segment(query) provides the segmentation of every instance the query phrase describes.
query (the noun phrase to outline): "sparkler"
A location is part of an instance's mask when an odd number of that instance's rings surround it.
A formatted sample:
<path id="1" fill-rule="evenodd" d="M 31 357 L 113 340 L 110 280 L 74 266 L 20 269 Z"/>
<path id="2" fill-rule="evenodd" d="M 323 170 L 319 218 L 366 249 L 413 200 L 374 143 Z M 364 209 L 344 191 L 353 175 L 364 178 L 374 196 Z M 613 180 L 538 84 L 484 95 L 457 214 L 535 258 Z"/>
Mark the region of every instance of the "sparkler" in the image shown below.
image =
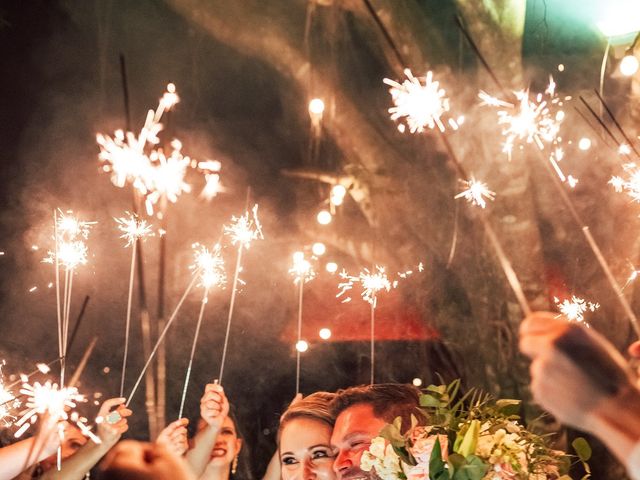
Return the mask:
<path id="1" fill-rule="evenodd" d="M 135 266 L 138 241 L 151 234 L 151 228 L 145 220 L 140 220 L 134 214 L 129 214 L 128 218 L 123 217 L 114 219 L 118 225 L 119 230 L 122 232 L 121 238 L 127 240 L 126 247 L 131 246 L 131 259 L 127 306 L 125 328 L 125 346 L 121 376 L 120 391 L 119 395 L 122 397 L 124 390 L 128 352 L 133 290 L 135 271 Z"/>
<path id="2" fill-rule="evenodd" d="M 506 102 L 491 96 L 482 90 L 479 94 L 481 104 L 503 109 L 498 111 L 498 124 L 503 126 L 502 134 L 506 137 L 503 146 L 503 151 L 511 158 L 514 147 L 534 143 L 542 151 L 546 143 L 553 143 L 556 139 L 560 130 L 560 126 L 564 118 L 564 110 L 553 112 L 550 107 L 560 103 L 560 99 L 554 95 L 556 85 L 552 77 L 544 94 L 539 93 L 532 99 L 528 90 L 515 91 L 516 103 Z"/>
<path id="3" fill-rule="evenodd" d="M 626 179 L 620 176 L 614 176 L 610 179 L 609 184 L 612 185 L 616 192 L 623 192 L 625 193 L 636 202 L 640 202 L 640 168 L 634 163 L 627 163 L 623 165 L 623 169 L 626 175 Z"/>
<path id="4" fill-rule="evenodd" d="M 466 189 L 455 196 L 454 199 L 465 198 L 471 205 L 476 205 L 484 209 L 486 206 L 485 198 L 492 201 L 495 197 L 495 192 L 491 191 L 485 183 L 475 180 L 473 176 L 468 180 L 461 180 L 461 182 Z"/>
<path id="5" fill-rule="evenodd" d="M 310 262 L 304 258 L 304 252 L 295 252 L 293 256 L 293 264 L 289 272 L 294 278 L 294 284 L 298 284 L 298 307 L 297 330 L 296 355 L 296 396 L 300 391 L 301 352 L 300 347 L 302 340 L 302 323 L 303 301 L 303 296 L 304 284 L 312 280 L 315 276 L 315 272 Z"/>
<path id="6" fill-rule="evenodd" d="M 73 281 L 73 276 L 76 268 L 87 263 L 87 254 L 88 250 L 85 241 L 88 237 L 90 229 L 96 222 L 81 221 L 68 212 L 54 211 L 54 235 L 55 247 L 53 251 L 48 251 L 48 256 L 42 260 L 46 263 L 53 263 L 55 272 L 58 325 L 58 338 L 59 352 L 61 359 L 61 385 L 64 385 L 65 361 L 68 344 L 69 319 Z M 60 266 L 64 266 L 64 286 L 62 302 L 62 309 L 60 305 L 60 279 L 59 270 Z"/>
<path id="7" fill-rule="evenodd" d="M 414 76 L 409 68 L 403 70 L 407 78 L 401 83 L 385 78 L 383 82 L 391 87 L 389 91 L 395 106 L 388 109 L 393 121 L 404 118 L 411 133 L 422 132 L 426 128 L 433 129 L 437 126 L 440 131 L 445 131 L 445 126 L 441 118 L 449 111 L 449 100 L 446 96 L 446 92 L 440 87 L 439 82 L 433 80 L 433 74 L 430 70 L 423 79 Z M 402 133 L 405 129 L 405 124 L 400 124 L 398 128 Z M 458 129 L 455 120 L 452 124 L 454 129 Z"/>
<path id="8" fill-rule="evenodd" d="M 640 336 L 640 323 L 637 318 L 612 272 L 597 243 L 593 237 L 588 226 L 582 220 L 580 216 L 577 212 L 569 196 L 549 167 L 548 162 L 543 162 L 548 171 L 561 198 L 573 217 L 575 222 L 580 226 L 584 236 L 592 250 L 610 285 L 616 294 L 620 304 L 631 323 L 637 335 Z M 473 48 L 476 54 L 499 88 L 504 91 L 500 82 L 492 71 L 485 59 L 468 32 L 459 20 L 458 25 L 469 41 Z M 582 101 L 596 119 L 601 120 L 598 116 L 582 97 Z M 546 91 L 553 96 L 555 87 L 555 83 L 551 82 L 550 87 Z M 607 132 L 611 135 L 615 143 L 619 143 L 618 142 L 602 121 L 601 123 Z M 526 309 L 525 313 L 530 313 Z"/>
<path id="9" fill-rule="evenodd" d="M 13 395 L 5 384 L 2 372 L 2 368 L 5 364 L 4 359 L 0 364 L 0 423 L 5 427 L 9 427 L 17 417 L 13 413 L 15 409 L 19 408 L 21 404 L 20 400 Z"/>
<path id="10" fill-rule="evenodd" d="M 203 318 L 205 307 L 208 302 L 208 295 L 211 288 L 224 288 L 226 281 L 226 274 L 224 268 L 224 261 L 221 254 L 221 246 L 217 243 L 211 251 L 204 246 L 197 244 L 193 244 L 195 261 L 191 268 L 199 273 L 200 279 L 200 286 L 204 287 L 204 291 L 191 350 L 190 357 L 185 377 L 178 417 L 178 419 L 182 418 L 183 410 L 189 383 L 195 351 Z"/>
<path id="11" fill-rule="evenodd" d="M 342 281 L 338 286 L 340 290 L 336 296 L 341 297 L 346 293 L 353 289 L 354 284 L 359 283 L 362 288 L 361 296 L 363 300 L 370 304 L 370 353 L 371 357 L 370 372 L 370 382 L 374 385 L 375 375 L 375 310 L 377 306 L 377 302 L 378 294 L 383 291 L 389 291 L 397 286 L 397 281 L 391 282 L 388 277 L 384 267 L 376 265 L 374 271 L 372 272 L 365 268 L 360 272 L 358 276 L 351 276 L 344 270 L 339 274 Z M 352 299 L 347 296 L 343 302 L 347 302 Z"/>
<path id="12" fill-rule="evenodd" d="M 571 300 L 565 298 L 562 302 L 556 297 L 554 297 L 554 301 L 562 315 L 563 315 L 571 322 L 575 322 L 584 323 L 588 326 L 584 321 L 584 314 L 588 311 L 594 312 L 596 310 L 601 306 L 597 303 L 593 303 L 572 295 Z"/>
<path id="13" fill-rule="evenodd" d="M 238 247 L 233 283 L 223 350 L 218 379 L 221 385 L 222 382 L 232 319 L 239 278 L 239 274 L 242 268 L 241 262 L 243 249 L 249 249 L 252 242 L 263 238 L 262 228 L 258 218 L 258 206 L 256 203 L 250 212 L 246 210 L 245 214 L 239 217 L 232 216 L 230 225 L 225 225 L 223 229 L 224 234 L 230 238 L 231 244 Z"/>

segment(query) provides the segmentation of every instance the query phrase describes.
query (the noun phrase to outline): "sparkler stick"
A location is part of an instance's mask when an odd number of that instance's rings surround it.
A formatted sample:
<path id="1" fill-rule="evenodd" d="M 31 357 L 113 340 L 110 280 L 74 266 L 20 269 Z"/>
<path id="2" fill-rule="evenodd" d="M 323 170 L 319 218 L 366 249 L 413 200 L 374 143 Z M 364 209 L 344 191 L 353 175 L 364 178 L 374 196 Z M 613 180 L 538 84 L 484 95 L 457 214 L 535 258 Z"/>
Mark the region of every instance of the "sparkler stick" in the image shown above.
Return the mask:
<path id="1" fill-rule="evenodd" d="M 531 311 L 518 278 L 503 250 L 499 240 L 485 216 L 481 214 L 480 218 L 497 256 L 501 266 L 520 306 L 527 316 Z M 438 130 L 441 138 L 449 154 L 450 158 L 463 180 L 469 182 L 471 179 L 464 169 L 447 138 L 441 125 Z M 374 18 L 388 42 L 393 48 L 394 44 L 389 33 L 382 23 L 374 9 L 370 8 L 369 11 Z M 490 69 L 488 65 L 481 56 L 479 51 L 473 42 L 470 42 L 483 63 L 496 82 L 497 78 Z M 457 23 L 467 38 L 472 39 L 458 18 Z M 398 51 L 395 52 L 403 65 L 407 65 Z"/>
<path id="2" fill-rule="evenodd" d="M 296 395 L 300 393 L 300 384 L 301 362 L 301 352 L 300 343 L 302 339 L 302 316 L 303 300 L 304 282 L 300 282 L 299 285 L 298 312 L 297 329 L 296 357 Z"/>
<path id="3" fill-rule="evenodd" d="M 74 325 L 71 336 L 68 343 L 67 350 L 67 354 L 73 345 L 78 331 L 82 320 L 84 317 L 85 311 L 90 299 L 90 298 L 87 294 L 85 297 L 79 314 Z"/>
<path id="4" fill-rule="evenodd" d="M 130 215 L 129 218 L 116 218 L 119 230 L 123 232 L 122 238 L 127 239 L 127 245 L 132 247 L 128 294 L 125 330 L 125 345 L 121 375 L 120 392 L 121 398 L 124 391 L 124 385 L 128 353 L 130 326 L 135 269 L 138 240 L 150 234 L 150 228 L 144 220 L 139 220 L 135 215 Z"/>
<path id="5" fill-rule="evenodd" d="M 620 146 L 621 144 L 600 116 L 598 115 L 584 98 L 585 97 L 579 96 L 580 100 L 594 118 L 596 119 L 603 129 L 613 141 L 615 145 Z"/>
<path id="6" fill-rule="evenodd" d="M 63 353 L 62 348 L 62 326 L 61 319 L 60 296 L 60 288 L 59 269 L 58 252 L 59 248 L 58 241 L 58 229 L 57 210 L 54 208 L 54 239 L 55 243 L 54 248 L 54 267 L 55 273 L 56 295 L 57 319 L 58 335 L 59 357 L 62 357 Z"/>
<path id="7" fill-rule="evenodd" d="M 315 277 L 315 272 L 310 262 L 305 259 L 303 252 L 295 252 L 293 256 L 293 266 L 289 271 L 294 277 L 294 284 L 298 284 L 298 306 L 297 329 L 296 356 L 296 396 L 300 391 L 301 356 L 303 350 L 302 343 L 302 325 L 303 303 L 303 298 L 304 284 Z"/>
<path id="8" fill-rule="evenodd" d="M 189 383 L 195 352 L 205 308 L 208 302 L 208 295 L 211 288 L 216 286 L 222 288 L 226 282 L 226 274 L 224 270 L 224 262 L 221 253 L 221 248 L 219 244 L 214 245 L 213 252 L 198 244 L 194 244 L 195 254 L 195 262 L 192 268 L 201 272 L 201 284 L 204 288 L 203 296 L 191 350 L 190 357 L 184 383 L 179 412 L 178 419 L 182 418 L 183 410 Z"/>
<path id="9" fill-rule="evenodd" d="M 598 90 L 594 89 L 594 91 L 601 103 L 604 108 L 614 123 L 618 130 L 622 135 L 630 147 L 639 158 L 640 154 L 636 148 L 634 143 L 623 129 L 613 113 Z"/>
<path id="10" fill-rule="evenodd" d="M 129 395 L 125 404 L 128 407 L 141 381 L 153 359 L 168 330 L 177 316 L 178 312 L 192 288 L 195 284 L 198 278 L 199 271 L 196 271 L 192 279 L 175 308 L 169 319 L 166 323 L 155 344 L 150 354 Z"/>
<path id="11" fill-rule="evenodd" d="M 201 304 L 195 332 L 191 350 L 190 357 L 185 377 L 178 416 L 178 419 L 182 418 L 184 405 L 188 388 L 195 352 L 205 308 L 208 301 L 208 288 L 205 288 L 205 290 Z"/>
<path id="12" fill-rule="evenodd" d="M 236 264 L 235 268 L 229 309 L 222 356 L 218 379 L 220 385 L 222 385 L 222 381 L 228 346 L 231 324 L 235 303 L 239 274 L 241 267 L 241 263 L 243 246 L 241 243 L 238 248 Z"/>
<path id="13" fill-rule="evenodd" d="M 222 356 L 218 379 L 221 386 L 222 382 L 228 346 L 232 317 L 233 315 L 241 265 L 243 248 L 248 250 L 252 241 L 258 239 L 263 239 L 262 229 L 257 214 L 258 206 L 256 203 L 252 210 L 252 218 L 247 210 L 244 215 L 240 217 L 232 217 L 232 224 L 229 226 L 224 226 L 224 234 L 230 236 L 232 245 L 238 244 L 238 249 L 228 316 Z M 249 192 L 248 190 L 247 201 L 249 197 Z"/>
<path id="14" fill-rule="evenodd" d="M 544 159 L 539 149 L 535 149 L 538 153 L 537 157 L 541 162 L 550 176 L 564 203 L 574 220 L 580 228 L 594 254 L 610 285 L 616 294 L 619 302 L 630 321 L 637 335 L 640 337 L 640 325 L 637 318 L 617 281 L 612 272 L 597 243 L 590 232 L 589 227 L 585 224 L 575 208 L 569 196 L 546 159 Z M 503 89 L 499 81 L 495 75 L 491 75 L 497 86 L 502 90 Z M 492 71 L 486 60 L 482 60 L 483 65 L 490 73 Z M 482 54 L 476 47 L 475 52 L 478 57 L 482 59 Z M 582 101 L 589 110 L 594 113 L 585 100 L 581 98 Z M 605 127 L 608 133 L 615 139 L 612 133 Z"/>

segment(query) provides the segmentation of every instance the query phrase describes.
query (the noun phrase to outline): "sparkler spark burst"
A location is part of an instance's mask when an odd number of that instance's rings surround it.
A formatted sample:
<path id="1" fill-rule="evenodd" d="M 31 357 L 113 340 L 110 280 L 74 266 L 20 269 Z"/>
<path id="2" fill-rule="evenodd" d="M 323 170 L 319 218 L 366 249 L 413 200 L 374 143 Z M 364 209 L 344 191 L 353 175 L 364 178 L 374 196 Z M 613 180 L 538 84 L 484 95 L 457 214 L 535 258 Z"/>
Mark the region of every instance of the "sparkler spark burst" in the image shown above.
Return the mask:
<path id="1" fill-rule="evenodd" d="M 375 308 L 377 305 L 377 296 L 380 291 L 389 291 L 397 286 L 397 282 L 392 283 L 388 278 L 384 267 L 376 265 L 373 273 L 366 268 L 361 271 L 358 276 L 351 276 L 344 270 L 340 273 L 340 277 L 343 281 L 337 286 L 340 290 L 336 297 L 340 297 L 353 288 L 354 284 L 359 283 L 362 288 L 361 297 Z M 350 297 L 346 297 L 344 302 L 350 301 Z"/>
<path id="2" fill-rule="evenodd" d="M 118 225 L 118 229 L 123 233 L 120 238 L 126 239 L 127 243 L 126 246 L 130 246 L 134 244 L 137 239 L 140 239 L 153 234 L 150 226 L 144 219 L 139 219 L 136 215 L 126 212 L 130 216 L 127 218 L 123 217 L 119 218 L 114 218 Z"/>
<path id="3" fill-rule="evenodd" d="M 232 224 L 224 226 L 224 234 L 230 237 L 232 245 L 238 244 L 248 250 L 252 241 L 259 239 L 264 239 L 261 225 L 258 219 L 258 206 L 257 204 L 252 208 L 251 213 L 248 211 L 243 215 L 239 217 L 232 216 L 231 223 Z"/>
<path id="4" fill-rule="evenodd" d="M 98 133 L 96 139 L 100 148 L 99 159 L 103 164 L 102 169 L 111 174 L 112 183 L 121 189 L 129 183 L 140 195 L 144 196 L 146 209 L 149 215 L 153 214 L 155 205 L 165 198 L 174 204 L 180 195 L 191 191 L 191 187 L 185 180 L 187 172 L 190 167 L 202 172 L 206 179 L 205 187 L 207 198 L 211 198 L 213 188 L 210 184 L 213 180 L 205 177 L 220 170 L 219 161 L 215 172 L 206 166 L 212 162 L 196 162 L 181 153 L 182 145 L 180 141 L 175 139 L 171 142 L 169 156 L 165 154 L 162 148 L 157 148 L 160 141 L 158 136 L 163 127 L 161 120 L 164 112 L 170 110 L 179 100 L 174 84 L 169 84 L 166 91 L 161 98 L 156 110 L 149 110 L 143 126 L 137 136 L 132 132 L 116 131 L 113 137 Z M 198 166 L 205 163 L 203 169 Z"/>
<path id="5" fill-rule="evenodd" d="M 9 427 L 17 417 L 13 414 L 16 409 L 20 407 L 21 403 L 19 399 L 7 389 L 4 383 L 4 378 L 2 372 L 2 368 L 5 364 L 3 360 L 0 364 L 0 424 L 5 427 Z"/>
<path id="6" fill-rule="evenodd" d="M 608 183 L 613 186 L 614 190 L 617 192 L 624 192 L 636 202 L 640 202 L 640 168 L 634 163 L 628 163 L 623 165 L 623 169 L 626 175 L 626 179 L 620 176 L 613 176 Z"/>
<path id="7" fill-rule="evenodd" d="M 224 268 L 224 261 L 221 254 L 221 245 L 215 244 L 212 251 L 206 247 L 197 243 L 193 245 L 195 259 L 194 263 L 190 268 L 195 271 L 199 272 L 202 286 L 208 289 L 215 286 L 221 288 L 225 286 L 227 278 Z"/>
<path id="8" fill-rule="evenodd" d="M 534 143 L 543 151 L 545 143 L 552 144 L 557 137 L 564 117 L 564 111 L 560 109 L 552 113 L 551 106 L 562 106 L 559 98 L 555 96 L 555 83 L 551 77 L 550 82 L 544 94 L 538 94 L 531 100 L 529 90 L 514 92 L 516 99 L 515 104 L 495 98 L 483 91 L 479 93 L 481 104 L 503 109 L 498 111 L 498 124 L 503 126 L 502 134 L 506 137 L 503 146 L 503 152 L 508 154 L 510 159 L 515 145 L 524 143 L 529 144 Z"/>
<path id="9" fill-rule="evenodd" d="M 59 388 L 57 384 L 48 380 L 43 384 L 36 382 L 32 385 L 28 383 L 23 383 L 20 393 L 27 396 L 25 404 L 26 409 L 20 413 L 20 419 L 14 423 L 16 426 L 20 427 L 14 436 L 19 437 L 37 420 L 37 415 L 47 414 L 49 418 L 55 421 L 71 419 L 70 414 L 67 412 L 76 407 L 78 401 L 84 401 L 84 396 L 78 393 L 78 390 L 74 387 L 67 387 Z"/>
<path id="10" fill-rule="evenodd" d="M 433 81 L 433 73 L 429 70 L 423 80 L 413 75 L 410 69 L 405 69 L 404 72 L 407 78 L 401 83 L 385 78 L 383 82 L 391 87 L 389 91 L 392 97 L 394 107 L 389 108 L 390 118 L 394 121 L 404 117 L 406 123 L 411 133 L 422 132 L 426 128 L 433 129 L 437 126 L 440 131 L 445 131 L 445 126 L 441 117 L 449 111 L 449 100 L 446 96 L 445 90 L 441 88 L 438 81 Z M 404 130 L 404 124 L 400 124 L 398 128 L 402 133 Z M 452 125 L 454 129 L 458 128 L 454 121 Z"/>
<path id="11" fill-rule="evenodd" d="M 593 303 L 572 295 L 571 300 L 565 298 L 562 302 L 556 297 L 554 297 L 554 301 L 560 312 L 571 322 L 584 322 L 584 314 L 588 311 L 594 312 L 596 310 L 601 306 L 597 303 Z"/>
<path id="12" fill-rule="evenodd" d="M 486 206 L 485 198 L 489 200 L 494 200 L 496 192 L 490 191 L 486 183 L 477 181 L 472 176 L 470 180 L 461 180 L 461 182 L 466 189 L 459 193 L 454 197 L 455 199 L 464 198 L 473 205 L 476 205 L 484 209 Z"/>
<path id="13" fill-rule="evenodd" d="M 68 270 L 72 270 L 79 266 L 87 263 L 87 256 L 88 250 L 85 241 L 88 237 L 90 227 L 98 222 L 80 221 L 68 212 L 67 214 L 60 212 L 56 225 L 56 237 L 57 252 L 49 250 L 42 262 L 54 264 L 57 256 L 58 265 L 62 265 Z"/>
<path id="14" fill-rule="evenodd" d="M 293 256 L 293 263 L 291 269 L 290 267 L 289 272 L 294 278 L 294 284 L 306 283 L 312 280 L 317 275 L 312 265 L 308 260 L 304 258 L 304 252 L 296 252 Z"/>

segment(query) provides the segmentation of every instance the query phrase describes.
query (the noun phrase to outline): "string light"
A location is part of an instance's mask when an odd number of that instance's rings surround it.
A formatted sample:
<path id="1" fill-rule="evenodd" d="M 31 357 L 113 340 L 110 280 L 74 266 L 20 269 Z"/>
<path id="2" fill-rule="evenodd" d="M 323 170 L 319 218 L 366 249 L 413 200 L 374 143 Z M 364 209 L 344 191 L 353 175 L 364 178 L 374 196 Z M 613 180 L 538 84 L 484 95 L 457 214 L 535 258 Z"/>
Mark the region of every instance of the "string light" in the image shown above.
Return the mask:
<path id="1" fill-rule="evenodd" d="M 324 255 L 325 252 L 326 254 L 326 248 L 325 244 L 320 242 L 317 242 L 312 245 L 312 253 L 316 256 L 320 256 Z"/>
<path id="2" fill-rule="evenodd" d="M 321 328 L 319 332 L 319 337 L 324 340 L 328 340 L 331 337 L 332 333 L 330 329 L 328 328 Z"/>
<path id="3" fill-rule="evenodd" d="M 317 219 L 318 223 L 322 225 L 326 225 L 330 224 L 332 220 L 332 216 L 330 212 L 327 210 L 321 210 L 317 215 Z"/>

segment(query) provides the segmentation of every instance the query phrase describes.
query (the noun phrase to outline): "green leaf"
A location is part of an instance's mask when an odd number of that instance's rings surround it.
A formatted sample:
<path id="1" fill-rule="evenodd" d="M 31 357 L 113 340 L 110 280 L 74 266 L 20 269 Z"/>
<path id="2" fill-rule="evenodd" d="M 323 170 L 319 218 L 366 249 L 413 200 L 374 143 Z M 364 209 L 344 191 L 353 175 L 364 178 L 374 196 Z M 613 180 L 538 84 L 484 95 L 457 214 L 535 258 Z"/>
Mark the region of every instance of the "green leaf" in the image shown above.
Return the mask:
<path id="1" fill-rule="evenodd" d="M 459 445 L 459 448 L 455 451 L 465 457 L 465 458 L 471 455 L 475 452 L 480 430 L 480 422 L 477 420 L 472 420 L 469 425 L 469 427 L 466 432 L 462 441 Z"/>
<path id="2" fill-rule="evenodd" d="M 406 441 L 405 439 L 395 425 L 387 424 L 382 429 L 379 434 L 382 437 L 388 441 L 394 447 L 406 447 Z"/>
<path id="3" fill-rule="evenodd" d="M 469 455 L 465 460 L 465 464 L 458 470 L 453 478 L 455 480 L 482 480 L 486 473 L 490 469 L 489 465 L 484 463 L 480 458 L 474 455 Z"/>
<path id="4" fill-rule="evenodd" d="M 445 467 L 445 463 L 442 459 L 442 455 L 440 442 L 437 437 L 433 448 L 430 456 L 429 465 L 429 476 L 430 480 L 449 480 L 449 474 Z"/>
<path id="5" fill-rule="evenodd" d="M 420 406 L 423 407 L 427 407 L 434 408 L 438 407 L 442 404 L 441 403 L 440 399 L 433 396 L 429 394 L 424 394 L 420 395 Z"/>
<path id="6" fill-rule="evenodd" d="M 579 459 L 583 462 L 588 462 L 592 455 L 592 450 L 589 444 L 585 438 L 581 437 L 578 437 L 572 441 L 572 446 L 576 453 Z"/>

